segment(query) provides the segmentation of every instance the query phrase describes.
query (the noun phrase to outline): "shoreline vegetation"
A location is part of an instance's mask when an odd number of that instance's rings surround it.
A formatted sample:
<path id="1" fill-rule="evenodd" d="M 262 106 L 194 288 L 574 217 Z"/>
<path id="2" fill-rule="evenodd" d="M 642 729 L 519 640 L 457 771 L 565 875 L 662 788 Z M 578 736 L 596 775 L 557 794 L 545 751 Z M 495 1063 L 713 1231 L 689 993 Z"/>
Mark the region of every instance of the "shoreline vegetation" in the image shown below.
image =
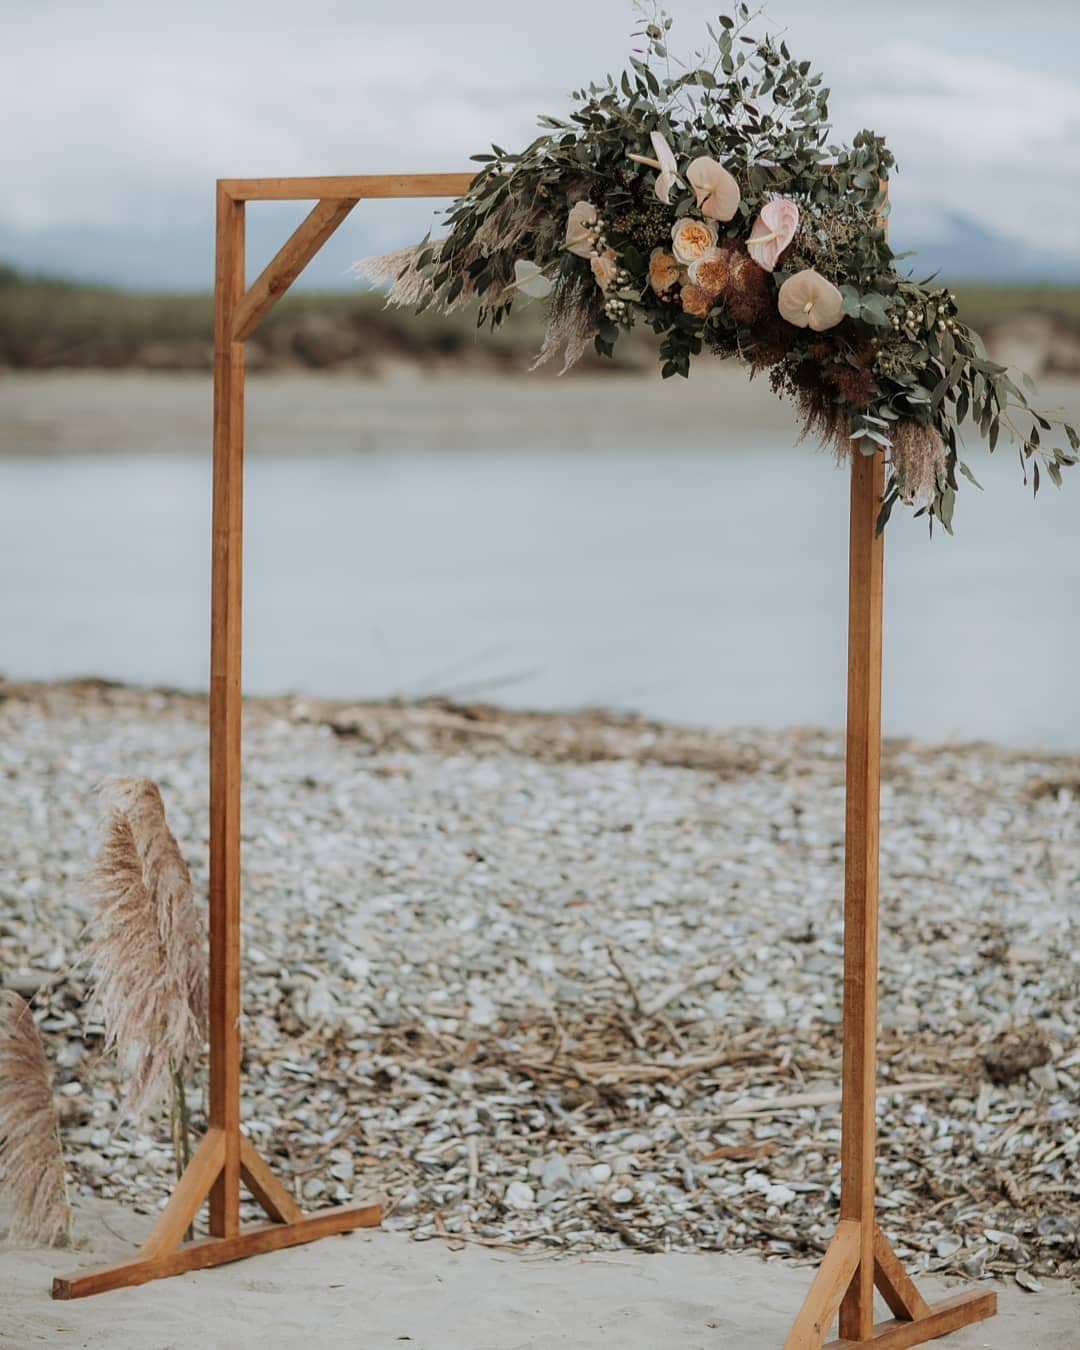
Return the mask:
<path id="1" fill-rule="evenodd" d="M 512 315 L 497 333 L 477 330 L 473 313 L 438 314 L 386 309 L 380 294 L 360 289 L 329 293 L 301 291 L 284 297 L 247 349 L 250 371 L 339 370 L 364 378 L 378 378 L 389 369 L 412 366 L 424 371 L 457 370 L 480 374 L 512 374 L 528 371 L 543 338 L 542 312 L 537 308 Z M 42 276 L 29 276 L 0 264 L 0 371 L 84 369 L 203 373 L 211 368 L 213 304 L 210 293 L 136 292 Z M 1080 286 L 955 284 L 961 314 L 986 336 L 993 359 L 1025 368 L 1034 376 L 1080 377 Z M 637 334 L 621 345 L 614 363 L 590 353 L 580 365 L 582 374 L 613 367 L 624 372 L 644 371 L 655 361 L 655 341 L 650 334 Z M 542 371 L 551 379 L 558 365 L 554 363 Z"/>

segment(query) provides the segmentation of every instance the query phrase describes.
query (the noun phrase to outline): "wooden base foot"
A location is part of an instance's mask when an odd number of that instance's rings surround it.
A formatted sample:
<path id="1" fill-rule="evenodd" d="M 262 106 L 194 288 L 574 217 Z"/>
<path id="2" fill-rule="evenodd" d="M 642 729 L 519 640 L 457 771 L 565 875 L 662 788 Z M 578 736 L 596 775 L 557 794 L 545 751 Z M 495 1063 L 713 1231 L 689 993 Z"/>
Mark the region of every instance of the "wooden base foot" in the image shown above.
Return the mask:
<path id="1" fill-rule="evenodd" d="M 382 1208 L 377 1205 L 349 1206 L 325 1210 L 293 1222 L 263 1224 L 245 1229 L 232 1238 L 206 1238 L 183 1244 L 171 1252 L 155 1257 L 137 1256 L 129 1261 L 94 1268 L 54 1278 L 51 1297 L 62 1300 L 74 1299 L 189 1271 L 227 1263 L 272 1250 L 302 1244 L 322 1237 L 363 1227 L 376 1227 L 381 1222 Z"/>
<path id="2" fill-rule="evenodd" d="M 914 1320 L 895 1318 L 874 1325 L 871 1338 L 867 1340 L 836 1339 L 827 1343 L 823 1350 L 854 1350 L 858 1347 L 872 1347 L 876 1350 L 896 1350 L 921 1344 L 971 1324 L 995 1316 L 997 1308 L 997 1295 L 992 1291 L 971 1290 L 928 1305 L 927 1313 Z"/>
<path id="3" fill-rule="evenodd" d="M 842 1220 L 818 1270 L 793 1329 L 784 1344 L 784 1350 L 854 1350 L 858 1347 L 873 1347 L 877 1350 L 896 1350 L 920 1344 L 995 1315 L 998 1301 L 993 1291 L 971 1290 L 928 1305 L 877 1226 L 867 1237 L 873 1257 L 873 1282 L 895 1315 L 892 1319 L 871 1325 L 873 1285 L 864 1303 L 860 1277 L 862 1229 L 856 1220 Z M 844 1335 L 845 1317 L 841 1315 L 841 1336 L 825 1344 L 825 1337 L 841 1306 L 851 1301 L 858 1305 L 849 1310 L 852 1324 L 866 1328 L 866 1334 Z"/>
<path id="4" fill-rule="evenodd" d="M 164 1277 L 239 1260 L 254 1255 L 381 1223 L 382 1209 L 380 1204 L 342 1206 L 305 1215 L 246 1138 L 240 1137 L 241 1179 L 273 1221 L 243 1229 L 228 1237 L 210 1237 L 180 1244 L 180 1239 L 213 1186 L 224 1164 L 225 1146 L 222 1130 L 210 1129 L 137 1255 L 129 1260 L 53 1278 L 52 1298 L 64 1300 L 79 1298 Z"/>

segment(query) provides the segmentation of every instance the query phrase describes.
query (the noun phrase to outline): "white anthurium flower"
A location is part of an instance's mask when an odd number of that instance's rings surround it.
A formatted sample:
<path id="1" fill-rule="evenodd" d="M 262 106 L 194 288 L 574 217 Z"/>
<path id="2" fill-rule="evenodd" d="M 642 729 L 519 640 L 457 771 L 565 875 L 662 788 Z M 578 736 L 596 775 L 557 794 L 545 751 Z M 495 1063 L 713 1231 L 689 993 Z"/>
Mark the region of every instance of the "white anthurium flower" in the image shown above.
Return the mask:
<path id="1" fill-rule="evenodd" d="M 581 200 L 572 207 L 568 217 L 564 247 L 569 252 L 583 258 L 588 258 L 592 252 L 593 242 L 593 231 L 598 218 L 597 208 L 588 200 Z"/>
<path id="2" fill-rule="evenodd" d="M 705 217 L 724 222 L 731 220 L 737 212 L 741 199 L 741 192 L 737 181 L 723 166 L 710 157 L 704 156 L 693 159 L 686 171 L 687 180 L 694 191 L 698 208 Z"/>
<path id="3" fill-rule="evenodd" d="M 515 262 L 515 279 L 511 286 L 520 290 L 526 295 L 532 298 L 542 299 L 547 297 L 553 289 L 553 283 L 535 262 L 520 259 Z"/>
<path id="4" fill-rule="evenodd" d="M 817 333 L 838 325 L 844 317 L 843 297 L 838 288 L 813 269 L 804 269 L 787 279 L 781 287 L 778 296 L 778 311 L 786 321 L 798 327 L 809 327 Z"/>
<path id="5" fill-rule="evenodd" d="M 792 241 L 799 227 L 799 213 L 797 205 L 789 199 L 776 199 L 765 204 L 762 208 L 747 240 L 747 250 L 752 259 L 766 271 L 773 272 L 780 256 Z"/>
<path id="6" fill-rule="evenodd" d="M 677 162 L 673 151 L 661 132 L 653 131 L 650 138 L 656 157 L 654 158 L 633 153 L 627 155 L 631 160 L 657 170 L 659 175 L 655 187 L 656 196 L 665 205 L 670 205 L 670 191 L 673 186 L 681 183 L 677 170 Z"/>

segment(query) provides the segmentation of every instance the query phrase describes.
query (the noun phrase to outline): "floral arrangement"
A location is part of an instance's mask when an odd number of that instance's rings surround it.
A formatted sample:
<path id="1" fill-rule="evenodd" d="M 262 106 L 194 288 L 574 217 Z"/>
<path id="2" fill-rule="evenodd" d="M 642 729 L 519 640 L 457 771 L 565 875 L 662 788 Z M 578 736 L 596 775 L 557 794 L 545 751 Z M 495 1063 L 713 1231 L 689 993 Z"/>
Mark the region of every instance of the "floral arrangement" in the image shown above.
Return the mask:
<path id="1" fill-rule="evenodd" d="M 959 456 L 959 427 L 969 420 L 993 450 L 1004 427 L 1039 490 L 1041 470 L 1060 486 L 1062 469 L 1080 458 L 1077 430 L 1039 413 L 957 313 L 956 296 L 943 287 L 901 276 L 888 243 L 886 180 L 895 160 L 879 136 L 861 130 L 849 145 L 829 144 L 828 91 L 806 61 L 795 61 L 784 41 L 750 35 L 755 16 L 742 4 L 709 28 L 710 45 L 683 64 L 668 51 L 672 20 L 660 9 L 643 16 L 642 45 L 622 76 L 573 94 L 578 105 L 567 119 L 541 118 L 544 133 L 516 155 L 494 145 L 469 188 L 448 212 L 449 235 L 357 266 L 368 278 L 392 281 L 390 302 L 448 309 L 475 300 L 481 324 L 498 325 L 521 296 L 548 301 L 547 329 L 537 365 L 561 353 L 567 370 L 589 346 L 610 356 L 621 334 L 642 323 L 659 335 L 662 375 L 688 377 L 692 360 L 707 351 L 739 360 L 794 402 L 804 427 L 843 454 L 884 453 L 890 469 L 878 529 L 899 499 L 951 528 L 959 472 L 976 481 Z M 1042 441 L 1056 427 L 1062 432 L 1055 446 Z"/>

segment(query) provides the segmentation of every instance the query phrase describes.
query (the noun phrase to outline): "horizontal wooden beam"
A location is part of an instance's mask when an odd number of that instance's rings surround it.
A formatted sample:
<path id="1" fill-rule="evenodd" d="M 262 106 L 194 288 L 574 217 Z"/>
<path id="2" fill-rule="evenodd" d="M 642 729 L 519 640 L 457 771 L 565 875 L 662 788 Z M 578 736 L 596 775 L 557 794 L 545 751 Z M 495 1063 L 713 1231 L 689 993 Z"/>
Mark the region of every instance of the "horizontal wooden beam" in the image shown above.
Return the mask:
<path id="1" fill-rule="evenodd" d="M 962 1293 L 929 1305 L 927 1314 L 914 1320 L 892 1319 L 874 1325 L 871 1338 L 867 1340 L 840 1339 L 828 1342 L 823 1350 L 904 1350 L 937 1338 L 960 1328 L 991 1317 L 996 1313 L 997 1301 L 996 1292 L 975 1290 Z"/>
<path id="2" fill-rule="evenodd" d="M 476 173 L 442 173 L 438 174 L 402 174 L 230 179 L 219 180 L 219 186 L 236 201 L 286 200 L 457 197 L 466 193 Z"/>
<path id="3" fill-rule="evenodd" d="M 227 1263 L 272 1250 L 303 1244 L 322 1237 L 363 1227 L 377 1227 L 381 1221 L 382 1207 L 375 1205 L 349 1206 L 325 1210 L 295 1222 L 266 1224 L 246 1229 L 229 1238 L 207 1238 L 184 1244 L 173 1251 L 156 1257 L 137 1257 L 131 1260 L 56 1277 L 53 1282 L 52 1297 L 59 1300 L 68 1300 L 144 1283 L 154 1279 Z"/>
<path id="4" fill-rule="evenodd" d="M 270 310 L 294 282 L 306 266 L 345 219 L 356 204 L 356 198 L 321 200 L 297 228 L 236 305 L 232 323 L 232 341 L 242 342 L 251 336 Z"/>

